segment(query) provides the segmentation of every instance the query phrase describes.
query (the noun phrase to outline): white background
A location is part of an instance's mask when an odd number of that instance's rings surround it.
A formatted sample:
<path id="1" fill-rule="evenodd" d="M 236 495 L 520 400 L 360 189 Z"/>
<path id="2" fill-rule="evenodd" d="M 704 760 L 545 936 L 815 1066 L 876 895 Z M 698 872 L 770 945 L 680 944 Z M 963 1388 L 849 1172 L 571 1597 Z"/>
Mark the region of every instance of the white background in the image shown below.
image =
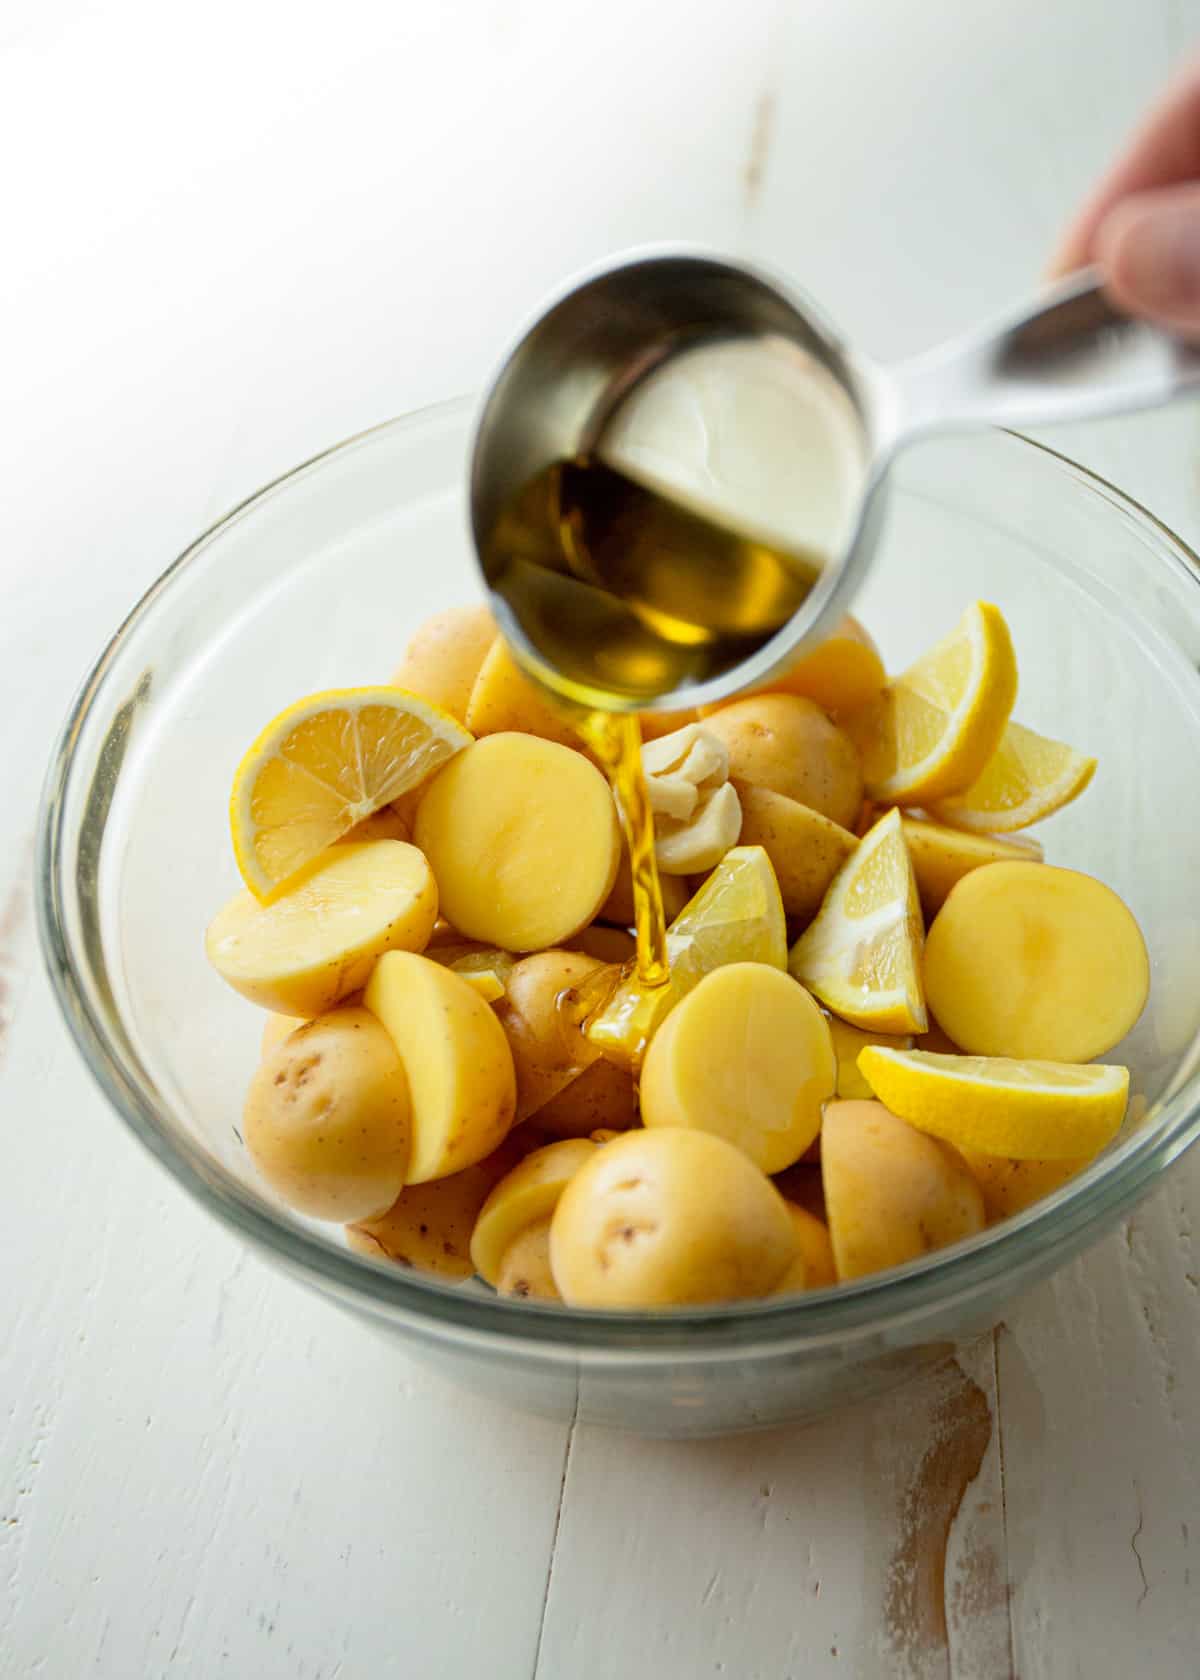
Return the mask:
<path id="1" fill-rule="evenodd" d="M 1068 211 L 1170 67 L 1200 38 L 1200 0 L 557 0 L 350 0 L 340 5 L 5 0 L 0 20 L 0 1120 L 0 1675 L 358 1680 L 358 1676 L 725 1677 L 1195 1675 L 1200 1647 L 1200 1269 L 1190 1234 L 1200 1215 L 1200 1161 L 943 1376 L 804 1431 L 706 1445 L 666 1446 L 519 1418 L 462 1395 L 248 1258 L 142 1158 L 90 1088 L 53 1012 L 35 953 L 27 881 L 34 806 L 50 738 L 87 663 L 140 591 L 200 528 L 263 481 L 350 431 L 478 384 L 513 323 L 568 271 L 617 247 L 653 239 L 703 239 L 789 270 L 864 347 L 884 357 L 912 351 L 1028 290 Z M 1200 534 L 1196 413 L 1183 411 L 1072 433 L 1069 444 L 1195 541 Z"/>

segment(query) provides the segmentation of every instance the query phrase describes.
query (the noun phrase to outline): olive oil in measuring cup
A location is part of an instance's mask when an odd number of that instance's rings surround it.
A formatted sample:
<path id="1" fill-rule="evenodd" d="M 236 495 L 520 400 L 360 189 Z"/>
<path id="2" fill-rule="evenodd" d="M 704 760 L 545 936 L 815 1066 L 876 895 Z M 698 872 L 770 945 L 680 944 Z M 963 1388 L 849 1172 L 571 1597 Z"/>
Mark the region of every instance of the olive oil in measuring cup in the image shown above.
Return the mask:
<path id="1" fill-rule="evenodd" d="M 553 462 L 517 491 L 500 512 L 481 549 L 485 575 L 553 676 L 554 694 L 610 777 L 620 810 L 633 872 L 640 983 L 653 987 L 667 978 L 665 931 L 654 854 L 654 832 L 640 765 L 638 724 L 628 708 L 660 703 L 742 665 L 794 617 L 843 541 L 861 489 L 862 467 L 857 420 L 835 380 L 810 358 L 752 340 L 703 345 L 675 356 L 632 390 L 588 454 Z"/>

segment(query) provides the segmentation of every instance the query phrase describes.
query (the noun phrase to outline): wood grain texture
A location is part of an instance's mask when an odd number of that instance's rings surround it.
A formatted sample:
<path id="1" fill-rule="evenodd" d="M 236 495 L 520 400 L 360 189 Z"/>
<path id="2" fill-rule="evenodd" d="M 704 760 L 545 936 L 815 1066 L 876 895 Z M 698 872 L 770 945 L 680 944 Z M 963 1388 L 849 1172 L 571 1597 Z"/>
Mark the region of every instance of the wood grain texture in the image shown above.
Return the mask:
<path id="1" fill-rule="evenodd" d="M 523 1419 L 459 1392 L 247 1256 L 150 1165 L 103 1106 L 67 1041 L 37 968 L 27 880 L 33 812 L 52 735 L 86 666 L 141 590 L 211 519 L 272 475 L 363 425 L 479 383 L 516 319 L 565 273 L 608 250 L 651 239 L 694 239 L 743 251 L 797 276 L 869 350 L 901 356 L 996 308 L 1029 285 L 1063 218 L 1172 62 L 1200 36 L 1200 0 L 1026 0 L 965 9 L 959 0 L 810 0 L 806 5 L 612 1 L 602 19 L 544 0 L 417 8 L 358 0 L 330 14 L 213 0 L 201 23 L 144 0 L 91 9 L 68 1 L 0 23 L 0 143 L 21 162 L 5 198 L 11 259 L 0 274 L 5 492 L 0 501 L 0 1103 L 6 1147 L 0 1182 L 0 1677 L 231 1675 L 277 1680 L 374 1680 L 377 1675 L 783 1680 L 783 1676 L 974 1680 L 1194 1674 L 1198 1626 L 1200 1164 L 1191 1162 L 1114 1236 L 1017 1307 L 1002 1330 L 909 1387 L 801 1430 L 715 1443 L 665 1444 Z M 1189 410 L 1058 436 L 1194 539 L 1200 534 L 1200 422 Z"/>

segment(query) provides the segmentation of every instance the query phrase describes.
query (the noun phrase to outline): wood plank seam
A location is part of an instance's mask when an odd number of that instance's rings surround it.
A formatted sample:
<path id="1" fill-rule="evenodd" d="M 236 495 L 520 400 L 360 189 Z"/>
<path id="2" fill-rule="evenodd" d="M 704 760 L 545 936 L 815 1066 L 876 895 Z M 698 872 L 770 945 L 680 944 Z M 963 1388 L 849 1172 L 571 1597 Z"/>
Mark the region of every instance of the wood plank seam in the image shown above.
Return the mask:
<path id="1" fill-rule="evenodd" d="M 999 1337 L 1001 1326 L 996 1326 L 991 1333 L 997 1453 L 998 1478 L 1000 1491 L 1002 1560 L 1008 1634 L 1008 1663 L 1010 1680 L 1016 1680 L 1016 1644 L 1013 1609 L 1013 1595 L 1009 1551 L 1007 1495 L 1005 1467 L 1003 1408 L 999 1362 Z"/>
<path id="2" fill-rule="evenodd" d="M 547 1564 L 546 1577 L 530 1680 L 538 1680 L 544 1636 L 568 1479 L 579 1419 L 579 1395 L 577 1386 L 575 1404 L 565 1442 L 558 1499 Z"/>

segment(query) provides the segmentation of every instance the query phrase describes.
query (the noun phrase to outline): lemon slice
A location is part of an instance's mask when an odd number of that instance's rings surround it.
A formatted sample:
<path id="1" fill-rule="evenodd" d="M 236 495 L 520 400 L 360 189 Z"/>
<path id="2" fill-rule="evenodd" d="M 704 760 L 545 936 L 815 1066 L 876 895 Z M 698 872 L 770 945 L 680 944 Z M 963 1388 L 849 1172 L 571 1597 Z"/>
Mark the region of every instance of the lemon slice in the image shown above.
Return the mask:
<path id="1" fill-rule="evenodd" d="M 953 631 L 885 689 L 879 698 L 844 721 L 844 726 L 854 741 L 862 758 L 867 797 L 886 803 L 921 804 L 965 791 L 981 774 L 998 747 L 1017 692 L 1017 667 L 1010 634 L 998 607 L 980 601 L 970 605 Z"/>
<path id="2" fill-rule="evenodd" d="M 770 861 L 761 846 L 733 847 L 667 929 L 667 947 L 670 971 L 667 983 L 655 988 L 643 988 L 634 974 L 628 977 L 587 1024 L 586 1035 L 607 1058 L 636 1068 L 655 1030 L 675 1005 L 709 972 L 729 963 L 758 962 L 783 970 L 787 961 L 786 924 L 779 888 Z"/>
<path id="3" fill-rule="evenodd" d="M 881 1102 L 914 1126 L 975 1154 L 1044 1161 L 1091 1157 L 1111 1141 L 1124 1119 L 1129 1085 L 1128 1069 L 1111 1065 L 946 1055 L 870 1047 L 861 1052 L 858 1066 Z"/>
<path id="4" fill-rule="evenodd" d="M 924 1032 L 928 1023 L 920 973 L 923 927 L 914 876 L 898 811 L 892 809 L 874 825 L 831 883 L 817 917 L 791 949 L 788 970 L 833 1012 L 856 1027 L 897 1035 Z"/>
<path id="5" fill-rule="evenodd" d="M 372 813 L 413 788 L 471 741 L 473 737 L 447 713 L 403 689 L 380 687 L 326 691 L 298 701 L 270 722 L 246 752 L 235 775 L 229 808 L 235 857 L 244 882 L 260 901 L 266 902 L 295 879 L 314 859 Z"/>
<path id="6" fill-rule="evenodd" d="M 1098 762 L 1060 742 L 1042 736 L 1013 722 L 1004 731 L 1000 745 L 977 780 L 963 793 L 936 803 L 930 813 L 943 823 L 976 832 L 1011 833 L 1048 817 L 1078 796 L 1090 783 Z"/>

